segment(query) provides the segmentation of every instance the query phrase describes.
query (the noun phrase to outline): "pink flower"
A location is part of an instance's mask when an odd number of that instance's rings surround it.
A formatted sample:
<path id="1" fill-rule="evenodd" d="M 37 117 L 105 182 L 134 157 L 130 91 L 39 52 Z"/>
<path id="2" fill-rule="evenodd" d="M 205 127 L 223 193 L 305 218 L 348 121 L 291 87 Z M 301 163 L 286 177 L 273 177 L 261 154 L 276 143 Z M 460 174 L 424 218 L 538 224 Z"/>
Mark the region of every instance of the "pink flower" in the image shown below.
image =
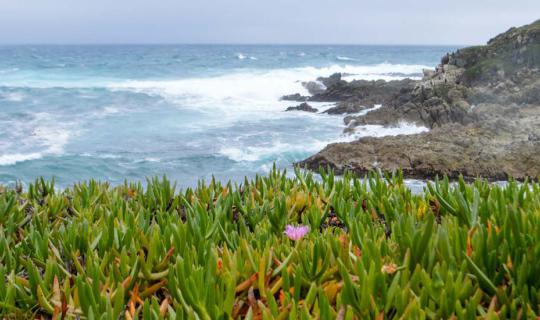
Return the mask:
<path id="1" fill-rule="evenodd" d="M 303 238 L 309 231 L 309 226 L 299 226 L 287 225 L 284 234 L 288 236 L 291 240 L 297 241 Z"/>

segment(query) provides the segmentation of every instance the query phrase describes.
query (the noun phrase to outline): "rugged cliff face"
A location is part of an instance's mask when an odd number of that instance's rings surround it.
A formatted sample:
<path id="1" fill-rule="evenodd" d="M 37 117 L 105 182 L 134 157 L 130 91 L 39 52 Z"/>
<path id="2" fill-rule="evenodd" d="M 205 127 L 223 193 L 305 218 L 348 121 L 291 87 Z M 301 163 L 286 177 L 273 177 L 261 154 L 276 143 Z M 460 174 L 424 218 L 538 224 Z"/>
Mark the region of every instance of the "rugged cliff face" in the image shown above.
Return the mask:
<path id="1" fill-rule="evenodd" d="M 406 176 L 428 178 L 444 174 L 457 177 L 460 173 L 470 178 L 482 176 L 490 179 L 523 178 L 527 177 L 538 178 L 540 174 L 540 117 L 540 19 L 534 23 L 518 28 L 513 28 L 489 41 L 487 45 L 462 49 L 443 57 L 439 66 L 434 70 L 425 70 L 423 79 L 417 82 L 380 83 L 373 92 L 364 88 L 355 96 L 354 85 L 341 82 L 332 83 L 325 92 L 319 93 L 311 98 L 330 96 L 339 97 L 335 92 L 348 92 L 342 103 L 354 103 L 354 97 L 368 97 L 370 103 L 382 103 L 383 107 L 362 116 L 349 116 L 345 118 L 348 133 L 359 125 L 370 124 L 394 125 L 401 121 L 413 122 L 432 128 L 430 132 L 416 135 L 378 138 L 367 138 L 354 142 L 329 145 L 319 153 L 302 162 L 301 165 L 314 169 L 320 165 L 334 167 L 338 172 L 347 169 L 360 172 L 378 168 L 385 170 L 403 168 Z M 358 103 L 366 104 L 362 100 L 358 98 Z"/>
<path id="2" fill-rule="evenodd" d="M 389 124 L 395 119 L 399 118 L 413 122 L 421 123 L 432 128 L 448 123 L 469 124 L 478 120 L 481 115 L 474 110 L 476 106 L 487 103 L 498 104 L 540 104 L 540 20 L 532 24 L 519 28 L 513 28 L 489 41 L 487 45 L 462 49 L 443 57 L 440 65 L 434 70 L 425 70 L 423 79 L 410 90 L 404 89 L 382 108 L 364 117 L 349 120 L 350 125 L 370 123 Z"/>

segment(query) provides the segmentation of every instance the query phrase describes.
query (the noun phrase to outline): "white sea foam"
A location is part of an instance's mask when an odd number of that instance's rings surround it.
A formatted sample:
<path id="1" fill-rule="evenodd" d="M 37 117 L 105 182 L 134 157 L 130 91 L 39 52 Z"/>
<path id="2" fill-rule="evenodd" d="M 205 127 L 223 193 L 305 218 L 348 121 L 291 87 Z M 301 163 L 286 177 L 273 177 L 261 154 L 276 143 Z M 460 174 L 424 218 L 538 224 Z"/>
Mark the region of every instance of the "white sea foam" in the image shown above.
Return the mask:
<path id="1" fill-rule="evenodd" d="M 264 146 L 246 146 L 230 145 L 224 146 L 219 150 L 219 154 L 237 162 L 253 162 L 267 159 L 274 160 L 278 157 L 291 153 L 314 153 L 319 151 L 329 144 L 339 142 L 351 142 L 367 136 L 378 137 L 415 134 L 428 131 L 428 128 L 405 122 L 401 122 L 396 126 L 390 127 L 386 127 L 378 125 L 371 125 L 359 126 L 354 134 L 342 134 L 335 138 L 331 139 L 318 139 L 311 137 L 307 139 L 303 139 L 302 143 L 288 142 L 284 142 L 280 140 L 275 140 Z M 320 117 L 320 121 L 328 121 L 332 118 L 342 120 L 340 116 L 317 115 L 307 114 L 305 116 Z M 378 105 L 373 108 L 363 111 L 359 115 L 375 110 L 382 106 Z M 336 129 L 340 130 L 343 128 L 336 125 Z"/>
<path id="2" fill-rule="evenodd" d="M 335 65 L 322 68 L 308 67 L 270 70 L 242 70 L 219 76 L 169 80 L 148 80 L 109 82 L 100 84 L 112 90 L 128 90 L 162 96 L 181 108 L 191 108 L 207 113 L 215 118 L 208 118 L 207 122 L 213 125 L 226 126 L 229 121 L 254 121 L 258 119 L 269 120 L 276 118 L 297 117 L 311 117 L 321 121 L 335 120 L 336 131 L 342 130 L 341 118 L 318 114 L 294 114 L 282 112 L 292 102 L 278 101 L 281 96 L 293 93 L 308 94 L 301 82 L 313 80 L 320 76 L 328 76 L 338 71 L 346 75 L 346 80 L 359 79 L 383 79 L 387 80 L 402 79 L 403 75 L 420 73 L 427 66 L 415 65 L 384 64 L 365 66 L 343 65 Z M 44 156 L 63 154 L 66 145 L 77 130 L 73 125 L 67 125 L 53 115 L 46 113 L 34 113 L 32 120 L 17 125 L 12 129 L 21 130 L 15 137 L 24 147 L 3 147 L 1 151 L 0 165 L 12 164 L 17 162 L 38 159 Z M 235 161 L 256 161 L 287 153 L 304 152 L 316 152 L 329 143 L 337 141 L 348 141 L 367 135 L 378 136 L 415 133 L 428 130 L 406 124 L 393 128 L 386 128 L 379 126 L 370 126 L 358 127 L 355 135 L 341 136 L 337 139 L 309 139 L 298 144 L 275 136 L 274 141 L 264 145 L 243 145 L 239 142 L 225 145 L 219 153 Z M 121 111 L 118 106 L 106 106 L 99 111 L 104 114 L 114 114 Z M 322 111 L 324 106 L 315 105 Z M 76 88 L 81 84 L 70 84 Z M 145 161 L 156 160 L 150 158 Z"/>
<path id="3" fill-rule="evenodd" d="M 320 68 L 310 67 L 291 69 L 290 70 L 296 73 L 305 73 L 305 75 L 311 77 L 312 80 L 320 76 L 328 76 L 334 73 L 341 73 L 346 75 L 347 80 L 359 79 L 370 80 L 375 80 L 379 79 L 388 80 L 399 80 L 411 75 L 416 75 L 422 73 L 422 70 L 431 67 L 422 65 L 400 64 L 380 63 L 382 64 L 370 65 L 334 65 Z"/>
<path id="4" fill-rule="evenodd" d="M 160 158 L 152 157 L 144 157 L 146 158 L 138 159 L 137 159 L 132 162 L 137 163 L 157 163 L 161 162 L 161 160 Z"/>
<path id="5" fill-rule="evenodd" d="M 225 115 L 238 116 L 243 116 L 247 113 L 254 114 L 259 114 L 271 111 L 282 111 L 285 105 L 278 99 L 285 94 L 296 92 L 307 93 L 295 76 L 283 71 L 267 72 L 254 71 L 250 73 L 238 73 L 208 78 L 198 78 L 167 81 L 131 81 L 112 84 L 110 89 L 121 89 L 160 95 L 184 108 L 190 107 L 199 111 L 219 112 Z"/>
<path id="6" fill-rule="evenodd" d="M 221 148 L 219 151 L 220 154 L 236 162 L 252 162 L 261 160 L 267 158 L 272 158 L 276 155 L 280 155 L 288 153 L 298 152 L 300 153 L 317 151 L 323 148 L 329 142 L 315 140 L 308 143 L 298 144 L 286 143 L 279 141 L 273 141 L 269 146 L 258 146 L 236 147 L 229 146 Z"/>
<path id="7" fill-rule="evenodd" d="M 250 70 L 240 69 L 221 76 L 172 80 L 161 80 L 119 81 L 102 77 L 66 79 L 46 76 L 18 81 L 0 82 L 0 85 L 16 87 L 18 86 L 30 88 L 92 88 L 149 89 L 157 89 L 165 87 L 170 91 L 171 87 L 178 85 L 178 93 L 185 93 L 185 83 L 192 81 L 194 85 L 204 85 L 208 81 L 211 87 L 207 90 L 212 91 L 211 82 L 226 85 L 223 81 L 233 80 L 237 84 L 250 86 L 255 79 L 255 85 L 278 86 L 283 89 L 293 82 L 310 81 L 322 76 L 329 76 L 335 73 L 344 73 L 344 79 L 348 81 L 359 79 L 370 80 L 397 80 L 409 77 L 418 79 L 423 69 L 429 69 L 429 66 L 422 65 L 400 64 L 383 63 L 374 65 L 354 65 L 350 64 L 342 65 L 337 64 L 325 67 L 305 67 L 269 70 L 254 69 Z M 236 57 L 241 60 L 255 58 L 239 53 Z M 294 87 L 281 93 L 282 94 L 294 93 Z M 259 88 L 262 92 L 268 88 Z"/>
<path id="8" fill-rule="evenodd" d="M 379 125 L 371 125 L 359 126 L 354 134 L 343 134 L 335 139 L 322 140 L 314 139 L 303 140 L 302 143 L 288 143 L 280 141 L 272 141 L 271 144 L 264 146 L 228 146 L 222 147 L 219 151 L 220 154 L 236 162 L 253 162 L 268 159 L 274 160 L 277 156 L 289 153 L 314 153 L 319 151 L 329 144 L 339 142 L 349 142 L 357 140 L 364 137 L 378 137 L 415 134 L 428 131 L 428 128 L 404 122 L 400 122 L 397 126 L 391 127 L 386 127 Z"/>
<path id="9" fill-rule="evenodd" d="M 112 115 L 114 115 L 124 111 L 127 109 L 118 106 L 112 105 L 107 105 L 109 106 L 105 106 L 102 108 L 97 108 L 87 114 L 86 119 L 102 119 Z"/>
<path id="10" fill-rule="evenodd" d="M 340 61 L 352 61 L 356 60 L 356 59 L 345 56 L 336 56 L 336 59 Z"/>
<path id="11" fill-rule="evenodd" d="M 63 154 L 66 144 L 75 132 L 69 128 L 64 124 L 59 122 L 53 115 L 45 112 L 32 113 L 30 119 L 5 124 L 10 134 L 10 139 L 18 143 L 12 144 L 0 150 L 0 166 L 5 165 L 12 165 L 16 163 L 25 161 L 36 160 L 46 156 L 55 156 Z"/>
<path id="12" fill-rule="evenodd" d="M 94 153 L 88 153 L 87 152 L 79 154 L 79 156 L 86 157 L 96 158 L 103 159 L 120 159 L 123 158 L 119 155 L 115 154 Z"/>
<path id="13" fill-rule="evenodd" d="M 8 69 L 0 69 L 0 74 L 14 73 L 15 72 L 19 71 L 19 68 L 10 68 Z"/>
<path id="14" fill-rule="evenodd" d="M 65 145 L 67 144 L 72 134 L 70 130 L 61 124 L 49 113 L 42 112 L 34 114 L 33 126 L 29 139 L 31 139 L 34 144 L 45 148 L 45 153 L 58 155 L 63 153 Z"/>
<path id="15" fill-rule="evenodd" d="M 407 135 L 416 134 L 429 131 L 427 127 L 422 126 L 418 126 L 414 124 L 405 122 L 400 122 L 397 126 L 393 126 L 387 127 L 380 125 L 367 125 L 359 126 L 355 128 L 355 132 L 345 139 L 350 141 L 369 136 L 372 137 L 381 137 L 388 136 Z"/>
<path id="16" fill-rule="evenodd" d="M 11 92 L 7 93 L 4 93 L 0 95 L 0 97 L 8 101 L 15 102 L 19 102 L 24 100 L 25 99 L 25 95 L 23 93 L 17 92 Z"/>
<path id="17" fill-rule="evenodd" d="M 258 60 L 258 58 L 253 56 L 248 56 L 242 53 L 238 53 L 236 56 L 237 59 L 242 60 L 250 59 L 251 60 Z"/>
<path id="18" fill-rule="evenodd" d="M 283 142 L 279 140 L 272 141 L 270 144 L 262 146 L 224 146 L 219 150 L 219 154 L 237 162 L 253 162 L 268 159 L 273 160 L 282 155 L 289 153 L 314 153 L 319 151 L 329 144 L 339 142 L 351 142 L 367 136 L 378 137 L 416 134 L 428 131 L 428 128 L 405 122 L 399 122 L 396 126 L 386 127 L 379 125 L 366 125 L 357 127 L 353 134 L 342 134 L 335 138 L 326 140 L 313 138 L 302 140 L 302 143 L 287 142 Z M 319 117 L 321 121 L 328 121 L 332 118 L 342 118 L 338 116 L 332 116 L 317 114 L 306 114 L 306 116 Z M 365 114 L 381 107 L 381 105 L 377 105 L 374 107 L 363 111 L 357 114 L 359 115 Z M 341 126 L 336 126 L 336 129 L 340 130 Z"/>
<path id="19" fill-rule="evenodd" d="M 29 153 L 25 154 L 21 153 L 6 154 L 0 155 L 0 166 L 14 165 L 15 164 L 19 162 L 27 161 L 41 158 L 44 155 L 38 152 L 33 152 L 35 153 Z"/>
<path id="20" fill-rule="evenodd" d="M 251 114 L 264 113 L 271 111 L 281 111 L 288 103 L 280 102 L 279 98 L 284 95 L 294 93 L 308 94 L 301 82 L 310 81 L 322 76 L 329 76 L 334 73 L 340 72 L 347 75 L 346 80 L 363 79 L 371 80 L 380 79 L 389 80 L 404 79 L 403 74 L 417 74 L 426 66 L 419 65 L 408 65 L 380 64 L 369 66 L 335 65 L 323 68 L 307 67 L 263 71 L 259 70 L 241 71 L 214 77 L 181 79 L 177 80 L 142 80 L 110 83 L 108 87 L 112 90 L 128 90 L 163 96 L 167 99 L 176 102 L 183 107 L 189 106 L 198 110 L 207 110 L 214 112 L 221 110 L 224 114 L 233 115 L 239 115 L 246 112 Z"/>
<path id="21" fill-rule="evenodd" d="M 103 113 L 108 114 L 114 114 L 120 112 L 119 108 L 112 106 L 107 106 L 103 108 Z"/>
<path id="22" fill-rule="evenodd" d="M 335 65 L 323 68 L 316 68 L 308 67 L 303 69 L 311 74 L 315 74 L 318 72 L 324 76 L 328 76 L 334 73 L 340 73 L 344 74 L 343 79 L 347 81 L 358 80 L 399 80 L 407 78 L 419 79 L 418 75 L 422 73 L 422 69 L 431 68 L 423 65 L 409 65 L 399 64 L 381 63 L 383 64 L 361 66 L 359 65 Z"/>

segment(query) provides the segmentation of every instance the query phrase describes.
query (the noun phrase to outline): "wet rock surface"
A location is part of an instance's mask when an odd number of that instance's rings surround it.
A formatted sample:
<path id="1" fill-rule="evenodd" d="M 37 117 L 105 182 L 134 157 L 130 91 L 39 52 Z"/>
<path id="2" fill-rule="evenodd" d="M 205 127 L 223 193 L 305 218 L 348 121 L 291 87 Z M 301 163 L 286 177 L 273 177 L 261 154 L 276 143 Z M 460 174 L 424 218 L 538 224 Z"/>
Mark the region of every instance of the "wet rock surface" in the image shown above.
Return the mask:
<path id="1" fill-rule="evenodd" d="M 363 102 L 359 101 L 352 99 L 353 100 L 349 100 L 338 102 L 336 106 L 330 108 L 323 112 L 325 113 L 334 115 L 351 114 L 357 113 L 365 110 L 371 108 L 361 103 Z"/>
<path id="2" fill-rule="evenodd" d="M 461 174 L 468 178 L 483 177 L 492 180 L 503 180 L 513 177 L 519 179 L 530 178 L 537 179 L 540 175 L 540 69 L 540 20 L 532 24 L 518 28 L 513 28 L 489 41 L 487 45 L 461 49 L 442 58 L 441 63 L 435 70 L 425 70 L 422 80 L 380 81 L 343 81 L 339 75 L 317 80 L 326 86 L 326 91 L 309 96 L 309 101 L 338 101 L 337 106 L 326 111 L 335 114 L 348 114 L 355 113 L 380 103 L 382 107 L 363 115 L 349 115 L 345 118 L 346 132 L 354 132 L 355 127 L 368 124 L 391 126 L 403 121 L 429 127 L 430 131 L 426 133 L 375 138 L 363 138 L 355 142 L 331 144 L 317 154 L 298 164 L 311 169 L 329 166 L 339 172 L 347 169 L 361 174 L 373 169 L 390 170 L 402 168 L 408 178 L 432 178 L 443 175 L 456 178 Z"/>
<path id="3" fill-rule="evenodd" d="M 287 108 L 286 111 L 301 111 L 314 113 L 319 111 L 315 108 L 304 102 L 304 103 L 301 104 L 297 106 Z"/>
<path id="4" fill-rule="evenodd" d="M 540 171 L 540 141 L 530 131 L 540 128 L 540 117 L 529 118 L 526 125 L 516 126 L 516 122 L 503 119 L 494 119 L 477 126 L 464 126 L 460 124 L 447 124 L 422 134 L 393 136 L 377 138 L 370 137 L 349 143 L 338 143 L 329 145 L 317 154 L 303 161 L 300 165 L 316 171 L 320 166 L 333 168 L 339 173 L 348 170 L 361 174 L 377 169 L 388 171 L 402 168 L 406 177 L 423 179 L 446 175 L 456 179 L 460 174 L 467 178 L 483 177 L 492 180 L 505 180 L 511 177 L 522 179 L 528 177 L 537 178 Z"/>
<path id="5" fill-rule="evenodd" d="M 304 96 L 299 93 L 295 93 L 295 94 L 286 95 L 281 97 L 281 100 L 286 101 L 293 101 L 300 102 L 307 101 L 309 98 L 309 96 Z"/>

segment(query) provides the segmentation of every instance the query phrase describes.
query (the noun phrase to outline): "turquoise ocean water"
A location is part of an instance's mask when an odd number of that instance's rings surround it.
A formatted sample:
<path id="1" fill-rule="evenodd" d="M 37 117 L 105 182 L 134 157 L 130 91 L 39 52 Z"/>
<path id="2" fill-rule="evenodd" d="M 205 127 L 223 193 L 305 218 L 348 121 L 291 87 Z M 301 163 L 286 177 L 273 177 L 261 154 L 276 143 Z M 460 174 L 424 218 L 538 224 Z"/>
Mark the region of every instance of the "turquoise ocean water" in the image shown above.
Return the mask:
<path id="1" fill-rule="evenodd" d="M 435 67 L 442 55 L 455 49 L 451 47 L 409 46 L 298 46 L 178 45 L 130 46 L 0 46 L 0 184 L 28 183 L 40 176 L 55 178 L 58 186 L 68 186 L 76 182 L 93 178 L 117 184 L 127 179 L 144 181 L 146 177 L 165 174 L 182 186 L 194 186 L 199 179 L 208 179 L 213 175 L 220 179 L 243 180 L 244 176 L 267 172 L 274 162 L 282 169 L 322 149 L 327 143 L 354 139 L 343 134 L 343 117 L 282 111 L 295 103 L 278 100 L 282 95 L 305 91 L 300 83 L 338 72 L 344 73 L 347 79 L 396 79 L 421 77 L 421 69 Z M 407 127 L 387 129 L 368 125 L 359 135 L 380 135 L 413 132 L 422 128 Z M 331 104 L 315 104 L 322 111 Z"/>

